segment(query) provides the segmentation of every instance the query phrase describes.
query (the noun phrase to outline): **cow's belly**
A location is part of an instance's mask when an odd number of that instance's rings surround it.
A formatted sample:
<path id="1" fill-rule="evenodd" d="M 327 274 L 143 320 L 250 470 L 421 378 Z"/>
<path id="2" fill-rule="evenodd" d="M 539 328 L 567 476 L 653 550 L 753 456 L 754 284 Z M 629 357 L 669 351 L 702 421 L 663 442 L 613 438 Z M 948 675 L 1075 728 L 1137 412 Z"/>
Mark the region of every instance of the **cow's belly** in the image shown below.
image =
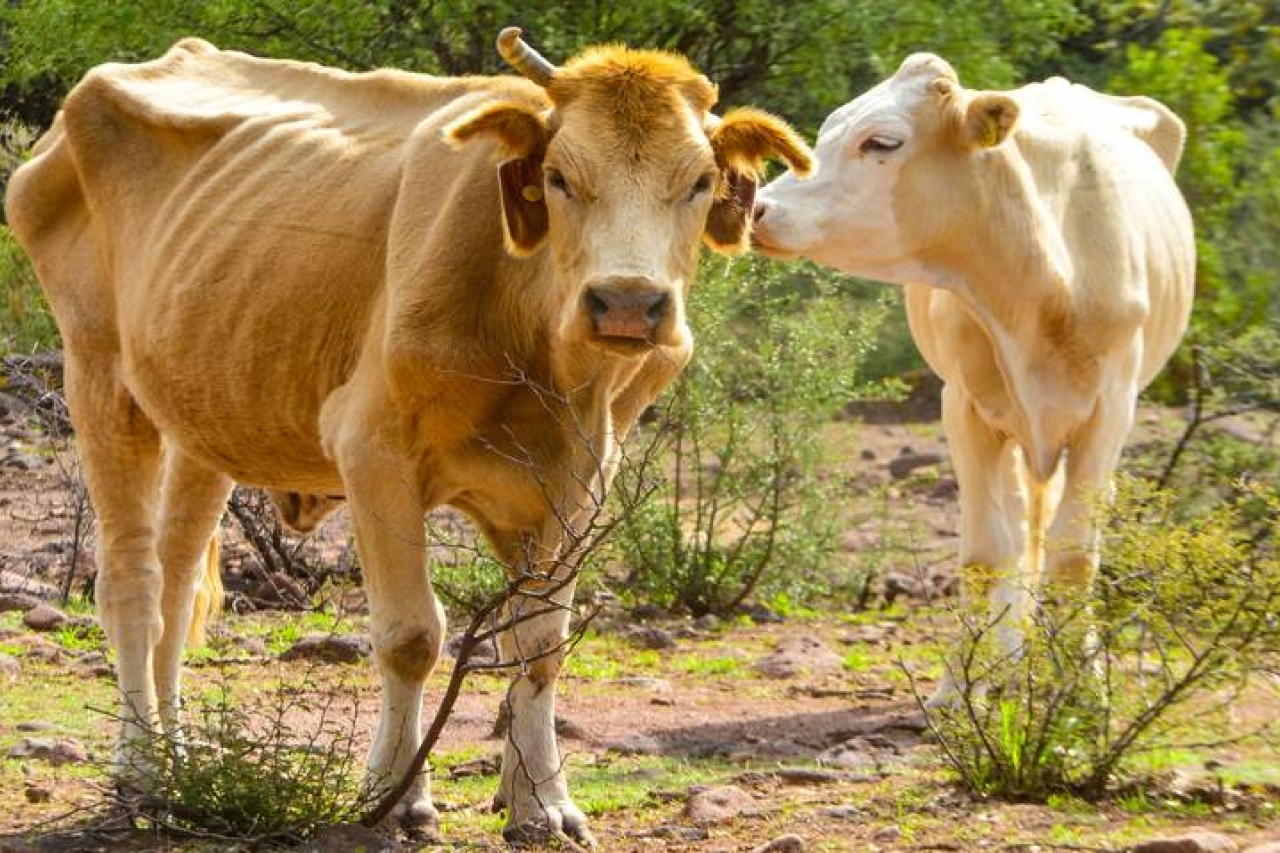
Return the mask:
<path id="1" fill-rule="evenodd" d="M 257 152 L 263 167 L 240 161 L 199 164 L 187 186 L 200 187 L 201 172 L 216 191 L 197 190 L 184 197 L 181 185 L 171 204 L 161 209 L 138 256 L 121 275 L 119 319 L 126 382 L 142 407 L 169 439 L 242 482 L 301 491 L 330 492 L 340 488 L 336 470 L 321 449 L 318 419 L 323 400 L 351 374 L 383 281 L 385 224 L 394 200 L 394 171 L 368 162 L 359 174 L 295 143 L 291 146 L 288 172 L 271 166 L 270 152 Z M 220 179 L 218 174 L 240 167 L 235 181 Z"/>

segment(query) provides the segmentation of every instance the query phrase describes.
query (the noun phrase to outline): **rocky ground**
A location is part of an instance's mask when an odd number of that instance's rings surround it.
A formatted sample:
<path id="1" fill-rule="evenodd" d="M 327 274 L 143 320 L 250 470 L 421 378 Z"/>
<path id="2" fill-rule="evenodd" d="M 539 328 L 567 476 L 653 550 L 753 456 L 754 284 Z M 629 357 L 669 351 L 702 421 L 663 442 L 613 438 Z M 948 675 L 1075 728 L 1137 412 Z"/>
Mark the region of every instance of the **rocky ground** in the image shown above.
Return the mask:
<path id="1" fill-rule="evenodd" d="M 1242 850 L 1280 852 L 1280 769 L 1272 755 L 1242 750 L 1186 751 L 1152 764 L 1158 780 L 1147 793 L 1092 805 L 1064 796 L 1040 805 L 979 798 L 958 787 L 928 733 L 912 692 L 911 676 L 926 690 L 937 676 L 949 625 L 937 602 L 954 592 L 955 490 L 936 422 L 918 423 L 832 424 L 829 437 L 845 460 L 830 471 L 847 484 L 850 504 L 842 509 L 844 559 L 850 571 L 876 554 L 877 580 L 866 610 L 847 606 L 779 613 L 764 608 L 735 621 L 680 619 L 622 609 L 609 595 L 596 595 L 605 612 L 571 658 L 561 683 L 558 725 L 576 798 L 590 816 L 602 849 L 624 851 L 819 851 L 1134 850 L 1152 853 Z M 112 738 L 113 661 L 83 599 L 59 605 L 60 586 L 75 559 L 74 593 L 94 571 L 85 525 L 76 537 L 78 502 L 70 456 L 18 410 L 0 417 L 0 851 L 233 850 L 230 841 L 167 836 L 104 819 L 102 786 Z M 249 707 L 270 707 L 279 695 L 289 695 L 288 722 L 294 732 L 316 729 L 320 711 L 351 723 L 356 754 L 366 747 L 376 712 L 377 684 L 363 632 L 362 597 L 337 574 L 321 584 L 321 612 L 272 610 L 300 591 L 251 569 L 242 531 L 227 523 L 228 574 L 234 607 L 212 628 L 210 644 L 193 658 L 187 690 L 194 698 L 229 689 Z M 502 741 L 495 731 L 505 680 L 477 674 L 470 679 L 433 760 L 444 842 L 396 842 L 404 849 L 501 849 L 501 817 L 489 811 Z M 339 514 L 310 546 L 317 565 L 340 565 L 347 548 L 345 521 Z M 387 842 L 347 827 L 306 849 L 376 849 Z M 1177 427 L 1173 413 L 1146 411 L 1137 440 Z M 429 698 L 441 695 L 451 662 L 431 679 Z"/>

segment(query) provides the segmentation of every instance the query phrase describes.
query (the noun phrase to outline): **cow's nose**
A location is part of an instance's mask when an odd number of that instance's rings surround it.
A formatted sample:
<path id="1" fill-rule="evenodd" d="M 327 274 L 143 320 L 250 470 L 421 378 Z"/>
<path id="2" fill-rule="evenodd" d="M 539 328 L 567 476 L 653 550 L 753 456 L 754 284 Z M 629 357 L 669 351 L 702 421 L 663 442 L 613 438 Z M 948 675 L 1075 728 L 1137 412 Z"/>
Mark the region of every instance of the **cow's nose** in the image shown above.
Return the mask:
<path id="1" fill-rule="evenodd" d="M 651 341 L 655 331 L 669 313 L 670 299 L 669 293 L 647 278 L 611 278 L 587 287 L 584 298 L 585 305 L 591 317 L 595 333 L 601 337 L 631 339 Z"/>
<path id="2" fill-rule="evenodd" d="M 764 216 L 769 205 L 764 201 L 757 198 L 755 202 L 753 214 L 754 221 L 758 224 Z"/>

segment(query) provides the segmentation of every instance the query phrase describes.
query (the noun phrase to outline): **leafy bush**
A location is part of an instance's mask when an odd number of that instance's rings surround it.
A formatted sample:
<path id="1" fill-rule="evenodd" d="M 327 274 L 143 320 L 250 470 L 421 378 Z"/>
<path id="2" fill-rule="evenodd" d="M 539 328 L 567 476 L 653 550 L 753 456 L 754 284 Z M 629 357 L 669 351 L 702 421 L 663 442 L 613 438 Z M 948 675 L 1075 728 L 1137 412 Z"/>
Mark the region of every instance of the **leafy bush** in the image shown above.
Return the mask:
<path id="1" fill-rule="evenodd" d="M 1231 502 L 1185 516 L 1174 495 L 1134 480 L 1123 480 L 1110 515 L 1095 594 L 1091 600 L 1052 605 L 1044 601 L 1029 625 L 1022 654 L 1014 659 L 996 650 L 990 638 L 994 623 L 966 614 L 953 673 L 964 687 L 952 706 L 927 711 L 929 722 L 952 766 L 970 788 L 984 794 L 1038 798 L 1061 792 L 1095 799 L 1130 771 L 1139 755 L 1159 750 L 1221 745 L 1276 733 L 1275 719 L 1255 731 L 1242 731 L 1229 712 L 1245 691 L 1276 690 L 1260 676 L 1280 668 L 1280 563 L 1274 546 L 1280 527 L 1280 493 L 1259 487 L 1241 487 Z"/>
<path id="2" fill-rule="evenodd" d="M 247 700 L 224 686 L 188 702 L 182 740 L 154 731 L 131 771 L 135 789 L 149 793 L 141 802 L 129 802 L 158 827 L 179 834 L 264 843 L 298 842 L 333 824 L 358 820 L 373 801 L 359 783 L 363 757 L 358 741 L 356 692 L 304 682 L 279 686 Z"/>
<path id="3" fill-rule="evenodd" d="M 723 265 L 707 264 L 689 300 L 698 354 L 669 393 L 655 424 L 641 427 L 619 475 L 623 494 L 635 494 L 634 480 L 655 473 L 653 467 L 635 463 L 656 457 L 651 447 L 639 453 L 635 448 L 657 441 L 665 455 L 661 479 L 621 520 L 616 545 L 620 559 L 631 572 L 625 587 L 631 594 L 662 606 L 683 608 L 695 614 L 732 612 L 749 598 L 784 593 L 801 600 L 814 584 L 826 585 L 837 519 L 831 509 L 837 484 L 819 475 L 818 464 L 823 457 L 818 429 L 860 389 L 859 372 L 884 315 L 882 305 L 858 312 L 840 293 L 840 277 L 808 267 L 787 268 L 754 258 Z"/>

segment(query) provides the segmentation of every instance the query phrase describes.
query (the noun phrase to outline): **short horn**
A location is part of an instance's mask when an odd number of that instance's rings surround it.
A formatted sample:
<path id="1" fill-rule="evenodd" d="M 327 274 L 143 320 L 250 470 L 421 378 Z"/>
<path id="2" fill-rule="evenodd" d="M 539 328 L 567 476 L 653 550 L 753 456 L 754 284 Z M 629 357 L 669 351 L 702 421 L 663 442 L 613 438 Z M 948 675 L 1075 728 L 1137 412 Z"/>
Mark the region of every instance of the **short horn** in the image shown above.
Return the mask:
<path id="1" fill-rule="evenodd" d="M 517 27 L 508 27 L 501 31 L 497 40 L 497 49 L 505 61 L 523 76 L 544 87 L 551 83 L 556 73 L 556 67 L 524 42 L 521 38 L 521 30 Z"/>

